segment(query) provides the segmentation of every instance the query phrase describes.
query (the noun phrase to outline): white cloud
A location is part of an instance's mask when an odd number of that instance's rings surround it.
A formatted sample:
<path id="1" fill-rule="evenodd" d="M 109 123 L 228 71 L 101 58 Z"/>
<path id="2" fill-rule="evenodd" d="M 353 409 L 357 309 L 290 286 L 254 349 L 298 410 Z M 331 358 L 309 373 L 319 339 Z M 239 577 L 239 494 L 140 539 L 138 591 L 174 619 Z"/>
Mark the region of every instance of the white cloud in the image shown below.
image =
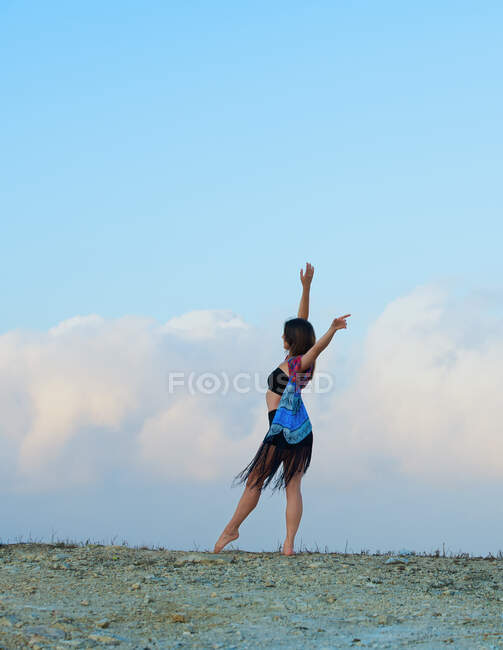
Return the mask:
<path id="1" fill-rule="evenodd" d="M 229 482 L 251 459 L 268 427 L 264 393 L 252 390 L 249 394 L 189 395 L 185 389 L 172 394 L 167 391 L 169 371 L 187 373 L 261 371 L 264 379 L 281 359 L 275 358 L 280 332 L 265 333 L 249 326 L 228 310 L 201 311 L 187 313 L 162 325 L 152 319 L 129 316 L 108 321 L 95 315 L 72 318 L 41 334 L 16 330 L 0 337 L 0 408 L 2 413 L 0 470 L 11 489 L 24 491 L 95 482 L 112 471 L 136 472 L 168 482 L 182 477 L 202 482 L 220 479 Z M 319 369 L 335 370 L 336 382 L 332 392 L 304 397 L 314 428 L 314 449 L 309 481 L 342 489 L 395 472 L 425 482 L 450 483 L 484 479 L 501 480 L 503 469 L 503 441 L 498 417 L 503 368 L 503 327 L 494 310 L 502 301 L 497 295 L 458 297 L 444 287 L 428 284 L 392 301 L 369 328 L 358 357 L 361 361 L 344 387 L 339 387 L 341 345 L 336 341 L 320 356 Z M 351 355 L 345 359 L 345 367 L 355 366 Z"/>
<path id="2" fill-rule="evenodd" d="M 241 449 L 254 450 L 256 432 L 249 420 L 263 395 L 240 396 L 240 410 L 246 417 L 244 427 L 236 428 L 238 413 L 223 412 L 222 403 L 237 406 L 236 396 L 218 396 L 196 395 L 187 401 L 187 390 L 169 394 L 167 377 L 170 371 L 203 373 L 214 369 L 215 364 L 227 369 L 249 356 L 243 348 L 251 338 L 260 336 L 227 312 L 218 311 L 213 314 L 205 312 L 198 324 L 209 323 L 219 335 L 212 346 L 197 338 L 188 342 L 151 319 L 129 316 L 108 321 L 95 316 L 81 316 L 64 321 L 45 333 L 16 331 L 0 336 L 0 406 L 2 413 L 0 470 L 15 489 L 24 491 L 57 487 L 94 481 L 114 467 L 119 471 L 134 469 L 150 474 L 162 466 L 162 478 L 167 481 L 182 474 L 203 480 L 218 476 L 232 476 L 231 457 L 237 465 L 245 461 Z M 180 316 L 179 321 L 195 326 L 194 313 Z"/>
<path id="3" fill-rule="evenodd" d="M 484 317 L 474 307 L 477 296 L 456 297 L 440 286 L 425 285 L 390 303 L 369 330 L 364 345 L 363 362 L 351 384 L 333 397 L 328 409 L 319 419 L 319 466 L 326 478 L 336 475 L 341 482 L 367 480 L 392 471 L 438 484 L 464 483 L 468 480 L 501 479 L 503 472 L 503 440 L 499 418 L 500 391 L 503 384 L 503 327 L 495 325 L 494 318 Z"/>
<path id="4" fill-rule="evenodd" d="M 154 472 L 162 478 L 192 478 L 198 480 L 209 480 L 229 476 L 231 472 L 238 474 L 240 464 L 246 465 L 248 456 L 256 451 L 249 437 L 237 440 L 226 436 L 221 419 L 207 407 L 207 401 L 198 396 L 187 396 L 179 399 L 169 408 L 146 420 L 138 437 L 139 453 L 139 461 L 149 473 Z"/>
<path id="5" fill-rule="evenodd" d="M 57 326 L 49 329 L 49 333 L 54 336 L 65 334 L 77 328 L 82 328 L 98 326 L 105 322 L 101 316 L 94 314 L 85 316 L 75 316 L 60 322 Z"/>
<path id="6" fill-rule="evenodd" d="M 182 337 L 189 339 L 198 340 L 212 338 L 221 330 L 236 328 L 241 329 L 246 329 L 250 327 L 240 317 L 230 310 L 194 310 L 177 317 L 175 317 L 166 322 L 161 331 L 177 334 Z"/>

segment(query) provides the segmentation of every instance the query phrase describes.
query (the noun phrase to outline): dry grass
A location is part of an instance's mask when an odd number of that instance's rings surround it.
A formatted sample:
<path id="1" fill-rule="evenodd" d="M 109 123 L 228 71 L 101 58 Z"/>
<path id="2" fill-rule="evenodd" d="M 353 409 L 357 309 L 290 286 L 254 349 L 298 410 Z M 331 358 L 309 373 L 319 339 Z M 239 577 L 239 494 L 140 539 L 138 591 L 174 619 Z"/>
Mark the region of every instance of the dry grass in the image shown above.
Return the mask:
<path id="1" fill-rule="evenodd" d="M 185 552 L 212 552 L 211 548 L 201 549 L 194 543 L 194 549 L 169 549 L 162 546 L 156 546 L 144 544 L 130 546 L 125 539 L 119 544 L 115 543 L 116 537 L 112 538 L 108 545 L 105 541 L 92 541 L 88 537 L 86 541 L 56 540 L 52 534 L 50 542 L 38 541 L 30 538 L 23 542 L 22 536 L 15 538 L 15 542 L 2 542 L 0 537 L 0 547 L 13 544 L 18 545 L 26 544 L 57 548 L 75 548 L 84 547 L 89 545 L 106 547 L 111 545 L 124 547 L 136 550 L 180 551 Z M 296 554 L 326 554 L 342 556 L 358 555 L 363 556 L 383 556 L 398 555 L 400 551 L 392 550 L 371 552 L 367 549 L 362 549 L 358 553 L 348 549 L 348 544 L 343 552 L 331 550 L 325 545 L 322 551 L 316 543 L 315 548 L 309 548 L 302 544 L 302 539 Z M 495 556 L 490 553 L 485 556 L 475 555 L 461 551 L 454 553 L 450 551 L 446 551 L 444 542 L 441 549 L 436 549 L 429 552 L 423 551 L 411 551 L 410 555 L 418 557 L 443 558 L 452 558 L 496 560 L 503 560 L 503 553 L 500 549 Z M 223 552 L 246 552 L 245 549 L 240 549 L 236 544 L 230 544 Z M 281 552 L 282 545 L 279 541 L 276 552 Z M 263 554 L 271 551 L 262 550 Z"/>

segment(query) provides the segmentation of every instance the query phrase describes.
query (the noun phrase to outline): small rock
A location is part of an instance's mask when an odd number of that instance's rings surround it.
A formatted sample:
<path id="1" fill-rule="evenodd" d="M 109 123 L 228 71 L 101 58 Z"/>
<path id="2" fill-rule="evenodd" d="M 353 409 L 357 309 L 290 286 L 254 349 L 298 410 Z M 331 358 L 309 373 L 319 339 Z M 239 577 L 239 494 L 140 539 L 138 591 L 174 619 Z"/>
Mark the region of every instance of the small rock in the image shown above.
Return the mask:
<path id="1" fill-rule="evenodd" d="M 378 617 L 377 622 L 378 625 L 391 625 L 399 621 L 392 615 L 382 615 Z"/>
<path id="2" fill-rule="evenodd" d="M 46 637 L 45 642 L 47 642 L 47 638 L 52 639 L 65 639 L 66 635 L 65 631 L 59 628 L 50 627 L 46 626 L 26 626 L 22 631 L 26 633 L 35 636 Z"/>
<path id="3" fill-rule="evenodd" d="M 75 637 L 71 639 L 66 641 L 65 642 L 65 647 L 78 647 L 83 645 L 86 644 L 86 640 L 83 638 L 79 637 Z"/>
<path id="4" fill-rule="evenodd" d="M 184 556 L 184 558 L 185 562 L 198 563 L 199 563 L 205 559 L 205 557 L 200 555 L 194 554 L 188 554 Z"/>
<path id="5" fill-rule="evenodd" d="M 110 622 L 107 618 L 99 620 L 96 624 L 96 626 L 100 628 L 108 628 L 110 624 Z"/>
<path id="6" fill-rule="evenodd" d="M 103 643 L 109 645 L 119 645 L 120 641 L 116 638 L 112 636 L 108 635 L 95 634 L 91 634 L 88 638 L 98 642 Z"/>
<path id="7" fill-rule="evenodd" d="M 389 557 L 385 562 L 385 564 L 406 564 L 410 561 L 408 559 L 397 557 Z"/>
<path id="8" fill-rule="evenodd" d="M 89 601 L 87 600 L 83 600 L 79 603 L 84 606 L 88 606 L 89 605 Z"/>
<path id="9" fill-rule="evenodd" d="M 174 622 L 180 622 L 182 623 L 187 622 L 187 619 L 185 615 L 183 614 L 173 614 L 171 617 L 171 621 Z"/>
<path id="10" fill-rule="evenodd" d="M 141 588 L 141 584 L 139 583 L 133 583 L 131 586 L 131 590 L 140 590 Z"/>

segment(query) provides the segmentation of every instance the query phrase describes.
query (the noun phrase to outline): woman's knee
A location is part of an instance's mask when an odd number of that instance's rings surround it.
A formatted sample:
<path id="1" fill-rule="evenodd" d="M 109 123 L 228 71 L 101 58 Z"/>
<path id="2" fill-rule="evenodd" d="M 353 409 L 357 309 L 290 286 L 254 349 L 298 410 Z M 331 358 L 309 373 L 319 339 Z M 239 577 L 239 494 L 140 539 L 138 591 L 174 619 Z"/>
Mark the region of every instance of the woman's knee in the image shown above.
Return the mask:
<path id="1" fill-rule="evenodd" d="M 264 481 L 263 479 L 259 479 L 258 475 L 257 475 L 253 473 L 248 477 L 246 484 L 246 488 L 249 490 L 254 491 L 260 491 L 262 487 Z"/>

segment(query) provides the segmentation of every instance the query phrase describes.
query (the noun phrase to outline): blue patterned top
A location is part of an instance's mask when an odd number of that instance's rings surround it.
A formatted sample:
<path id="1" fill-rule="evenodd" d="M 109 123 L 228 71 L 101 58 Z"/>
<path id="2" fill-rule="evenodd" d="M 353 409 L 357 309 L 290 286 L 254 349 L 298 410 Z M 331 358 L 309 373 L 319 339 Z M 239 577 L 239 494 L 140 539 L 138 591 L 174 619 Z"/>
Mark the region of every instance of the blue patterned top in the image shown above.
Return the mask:
<path id="1" fill-rule="evenodd" d="M 268 432 L 265 439 L 273 436 L 282 433 L 286 441 L 291 444 L 295 444 L 299 442 L 312 432 L 311 423 L 303 402 L 301 395 L 301 391 L 312 377 L 313 365 L 305 372 L 300 372 L 301 354 L 288 360 L 289 374 L 289 380 L 285 388 Z"/>

